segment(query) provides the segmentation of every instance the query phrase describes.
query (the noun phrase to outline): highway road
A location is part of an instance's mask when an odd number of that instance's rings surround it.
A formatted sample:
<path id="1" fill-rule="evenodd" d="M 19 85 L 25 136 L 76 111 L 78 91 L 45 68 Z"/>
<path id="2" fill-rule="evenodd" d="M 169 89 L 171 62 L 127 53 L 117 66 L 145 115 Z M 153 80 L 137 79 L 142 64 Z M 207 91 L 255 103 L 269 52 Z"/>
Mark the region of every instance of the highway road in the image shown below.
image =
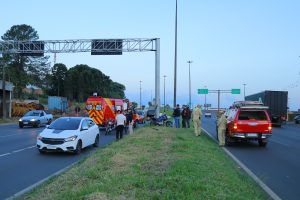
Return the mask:
<path id="1" fill-rule="evenodd" d="M 79 156 L 67 153 L 52 153 L 41 155 L 35 147 L 36 139 L 37 134 L 45 127 L 37 128 L 29 128 L 19 129 L 17 125 L 0 125 L 0 199 L 5 199 L 53 174 L 75 162 L 86 157 L 96 149 L 92 147 L 84 150 Z M 273 134 L 266 148 L 259 147 L 257 142 L 252 142 L 237 144 L 231 147 L 225 147 L 235 156 L 269 187 L 279 196 L 283 199 L 299 199 L 300 195 L 299 185 L 300 183 L 300 125 L 289 124 L 281 128 L 273 128 Z M 203 118 L 202 127 L 210 133 L 214 137 L 216 137 L 215 122 L 215 118 Z M 100 144 L 100 148 L 114 141 L 115 137 L 114 134 L 107 136 L 101 133 Z"/>
<path id="2" fill-rule="evenodd" d="M 73 163 L 87 156 L 96 149 L 91 147 L 84 149 L 80 155 L 75 155 L 68 153 L 56 153 L 40 154 L 35 146 L 37 135 L 46 127 L 36 128 L 26 128 L 20 129 L 17 124 L 12 125 L 0 125 L 0 199 L 5 199 L 24 189 L 61 170 Z M 100 144 L 99 149 L 115 140 L 115 136 L 114 134 L 106 136 L 101 131 Z"/>
<path id="3" fill-rule="evenodd" d="M 259 147 L 257 142 L 249 142 L 239 143 L 226 148 L 245 165 L 258 177 L 281 198 L 287 200 L 294 200 L 300 198 L 300 192 L 299 188 L 300 182 L 300 130 L 300 125 L 292 124 L 288 124 L 280 128 L 273 128 L 273 134 L 266 148 Z M 215 118 L 204 118 L 202 121 L 202 127 L 207 131 L 216 139 Z"/>

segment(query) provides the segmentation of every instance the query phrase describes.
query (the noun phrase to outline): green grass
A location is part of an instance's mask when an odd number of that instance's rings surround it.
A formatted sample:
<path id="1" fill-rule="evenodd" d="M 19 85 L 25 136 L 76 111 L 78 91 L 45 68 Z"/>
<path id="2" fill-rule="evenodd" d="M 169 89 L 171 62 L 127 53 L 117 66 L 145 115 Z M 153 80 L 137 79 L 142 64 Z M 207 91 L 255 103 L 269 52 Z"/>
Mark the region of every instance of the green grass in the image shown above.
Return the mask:
<path id="1" fill-rule="evenodd" d="M 129 136 L 118 142 L 115 142 L 103 149 L 99 149 L 88 158 L 82 161 L 66 172 L 50 180 L 30 193 L 22 197 L 22 199 L 117 199 L 232 199 L 268 199 L 267 195 L 213 142 L 207 136 L 203 134 L 199 137 L 195 137 L 192 129 L 178 129 L 162 127 L 146 127 L 136 131 L 133 135 Z"/>

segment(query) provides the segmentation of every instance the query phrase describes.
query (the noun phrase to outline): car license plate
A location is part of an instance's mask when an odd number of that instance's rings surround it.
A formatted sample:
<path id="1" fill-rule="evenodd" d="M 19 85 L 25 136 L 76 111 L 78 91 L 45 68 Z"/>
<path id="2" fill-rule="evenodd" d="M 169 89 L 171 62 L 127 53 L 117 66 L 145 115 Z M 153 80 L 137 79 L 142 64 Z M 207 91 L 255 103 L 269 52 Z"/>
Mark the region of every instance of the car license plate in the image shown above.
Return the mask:
<path id="1" fill-rule="evenodd" d="M 246 135 L 248 135 L 248 137 L 257 137 L 257 134 L 255 133 L 250 133 Z"/>
<path id="2" fill-rule="evenodd" d="M 28 124 L 28 122 L 23 122 L 23 124 Z"/>
<path id="3" fill-rule="evenodd" d="M 50 149 L 56 149 L 56 146 L 50 145 L 48 145 L 47 148 Z"/>

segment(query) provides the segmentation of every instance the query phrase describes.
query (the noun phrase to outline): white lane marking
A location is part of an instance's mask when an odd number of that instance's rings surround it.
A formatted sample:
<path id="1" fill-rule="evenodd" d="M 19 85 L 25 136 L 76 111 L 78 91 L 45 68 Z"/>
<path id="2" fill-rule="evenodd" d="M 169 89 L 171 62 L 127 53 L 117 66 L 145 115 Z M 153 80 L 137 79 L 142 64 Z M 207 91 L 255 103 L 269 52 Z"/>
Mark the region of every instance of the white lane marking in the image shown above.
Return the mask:
<path id="1" fill-rule="evenodd" d="M 12 134 L 10 135 L 0 136 L 0 138 L 11 137 L 9 136 L 19 135 L 17 134 Z"/>
<path id="2" fill-rule="evenodd" d="M 1 154 L 0 157 L 6 156 L 12 154 L 10 153 L 4 153 L 6 154 Z"/>
<path id="3" fill-rule="evenodd" d="M 29 146 L 31 147 L 22 148 L 24 149 L 15 150 L 9 153 L 1 154 L 0 157 L 2 157 L 10 155 L 16 153 L 21 152 L 25 150 L 35 148 L 35 146 Z"/>

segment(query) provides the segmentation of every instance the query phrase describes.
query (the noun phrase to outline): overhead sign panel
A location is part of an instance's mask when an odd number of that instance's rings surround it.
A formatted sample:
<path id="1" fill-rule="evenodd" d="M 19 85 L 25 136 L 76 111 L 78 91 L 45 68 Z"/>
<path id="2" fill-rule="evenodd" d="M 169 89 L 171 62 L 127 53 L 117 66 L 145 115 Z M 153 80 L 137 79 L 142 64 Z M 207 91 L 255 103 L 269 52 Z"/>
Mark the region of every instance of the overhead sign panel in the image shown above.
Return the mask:
<path id="1" fill-rule="evenodd" d="M 24 56 L 44 56 L 44 41 L 31 41 L 29 42 L 20 42 L 19 45 L 19 50 L 23 52 L 19 54 L 21 55 Z"/>
<path id="2" fill-rule="evenodd" d="M 91 47 L 92 47 L 91 51 L 91 55 L 122 55 L 122 43 L 123 43 L 122 39 L 101 39 L 97 40 L 92 40 Z"/>
<path id="3" fill-rule="evenodd" d="M 198 89 L 198 94 L 208 94 L 208 89 Z"/>
<path id="4" fill-rule="evenodd" d="M 240 89 L 231 89 L 231 94 L 240 94 Z"/>

